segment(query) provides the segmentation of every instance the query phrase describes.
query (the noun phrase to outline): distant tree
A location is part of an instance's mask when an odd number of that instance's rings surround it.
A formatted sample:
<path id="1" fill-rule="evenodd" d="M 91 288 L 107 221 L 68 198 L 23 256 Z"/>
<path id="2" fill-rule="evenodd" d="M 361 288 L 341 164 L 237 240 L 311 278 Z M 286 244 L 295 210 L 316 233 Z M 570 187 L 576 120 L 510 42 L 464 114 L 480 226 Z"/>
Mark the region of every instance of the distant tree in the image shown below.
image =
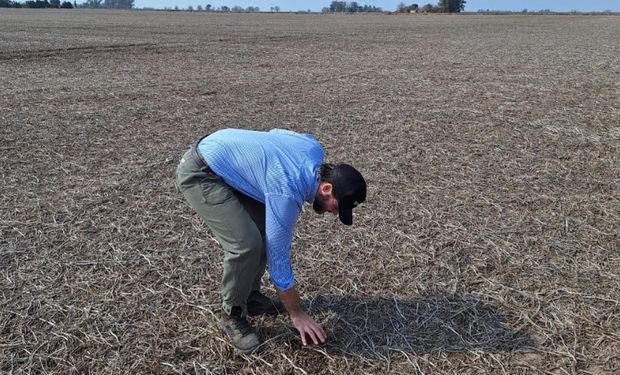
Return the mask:
<path id="1" fill-rule="evenodd" d="M 211 11 L 212 10 L 212 6 L 211 4 L 207 4 L 205 7 L 206 12 L 207 11 Z"/>
<path id="2" fill-rule="evenodd" d="M 275 6 L 274 8 L 275 12 L 280 12 L 280 7 L 279 6 Z"/>
<path id="3" fill-rule="evenodd" d="M 85 0 L 87 1 L 81 4 L 81 7 L 90 8 L 102 8 L 103 6 L 103 0 Z"/>
<path id="4" fill-rule="evenodd" d="M 202 5 L 197 5 L 197 11 L 203 11 L 203 9 Z"/>
<path id="5" fill-rule="evenodd" d="M 381 12 L 381 8 L 376 7 L 369 5 L 361 5 L 355 1 L 350 2 L 340 1 L 332 1 L 329 7 L 324 7 L 322 10 L 323 13 L 334 12 L 347 12 L 351 13 L 360 12 Z M 309 8 L 308 13 L 312 12 Z"/>
<path id="6" fill-rule="evenodd" d="M 439 0 L 439 2 L 437 6 L 438 10 L 443 12 L 450 13 L 460 12 L 463 11 L 466 3 L 466 0 Z"/>
<path id="7" fill-rule="evenodd" d="M 41 1 L 42 0 L 37 0 L 35 1 L 26 1 L 23 5 L 23 7 L 28 8 L 49 8 L 50 6 L 49 2 L 47 0 Z"/>
<path id="8" fill-rule="evenodd" d="M 69 1 L 65 1 L 61 3 L 60 8 L 63 9 L 70 9 L 74 8 L 73 4 Z"/>
<path id="9" fill-rule="evenodd" d="M 433 12 L 434 8 L 432 4 L 425 4 L 421 9 L 422 12 Z"/>
<path id="10" fill-rule="evenodd" d="M 17 6 L 15 6 L 17 3 L 21 7 L 22 4 L 15 1 L 5 0 L 0 0 L 0 7 L 5 8 L 13 8 Z"/>
<path id="11" fill-rule="evenodd" d="M 332 3 L 330 5 L 330 11 L 333 12 L 344 12 L 346 9 L 346 2 L 344 1 L 332 1 Z"/>
<path id="12" fill-rule="evenodd" d="M 177 5 L 175 5 L 174 8 L 175 11 L 179 11 L 179 6 Z"/>
<path id="13" fill-rule="evenodd" d="M 412 4 L 408 6 L 403 2 L 402 2 L 397 5 L 397 12 L 402 13 L 411 13 L 412 11 L 417 12 L 419 7 L 418 4 Z"/>
<path id="14" fill-rule="evenodd" d="M 105 0 L 104 4 L 105 8 L 124 9 L 129 9 L 133 8 L 134 4 L 134 0 Z"/>
<path id="15" fill-rule="evenodd" d="M 192 6 L 190 4 L 187 8 L 188 11 L 192 12 L 194 10 Z"/>
<path id="16" fill-rule="evenodd" d="M 358 8 L 358 3 L 354 1 L 346 3 L 346 7 L 345 8 L 347 12 L 352 13 L 357 12 Z"/>
<path id="17" fill-rule="evenodd" d="M 436 7 L 440 12 L 449 12 L 449 4 L 450 0 L 439 0 L 439 1 Z"/>
<path id="18" fill-rule="evenodd" d="M 50 0 L 49 3 L 51 8 L 60 8 L 60 4 L 61 4 L 60 0 Z"/>
<path id="19" fill-rule="evenodd" d="M 227 6 L 221 6 L 221 11 L 224 12 L 230 12 L 231 10 L 232 9 Z"/>
<path id="20" fill-rule="evenodd" d="M 238 13 L 243 12 L 244 9 L 240 6 L 236 5 L 231 8 L 232 13 L 233 12 L 237 12 Z"/>

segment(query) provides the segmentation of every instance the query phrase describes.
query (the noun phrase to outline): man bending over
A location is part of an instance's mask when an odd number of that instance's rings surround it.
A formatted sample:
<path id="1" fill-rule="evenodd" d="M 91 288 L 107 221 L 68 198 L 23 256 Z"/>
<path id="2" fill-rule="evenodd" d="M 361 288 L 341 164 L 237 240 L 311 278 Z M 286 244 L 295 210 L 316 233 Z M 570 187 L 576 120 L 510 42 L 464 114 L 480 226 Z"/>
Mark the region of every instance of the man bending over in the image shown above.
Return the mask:
<path id="1" fill-rule="evenodd" d="M 324 328 L 303 311 L 295 285 L 291 261 L 291 245 L 295 224 L 301 212 L 304 202 L 311 202 L 315 211 L 320 214 L 327 212 L 337 215 L 344 224 L 352 225 L 352 209 L 366 199 L 366 183 L 361 174 L 352 166 L 345 164 L 325 164 L 323 147 L 312 135 L 277 129 L 266 132 L 235 129 L 224 129 L 202 138 L 184 154 L 176 172 L 176 184 L 192 207 L 207 224 L 224 250 L 224 269 L 222 282 L 223 314 L 220 324 L 235 348 L 244 353 L 250 353 L 261 345 L 261 340 L 245 317 L 259 314 L 276 315 L 286 310 L 299 333 L 303 344 L 324 342 L 326 338 Z M 270 299 L 260 292 L 261 280 L 267 266 L 279 298 Z"/>

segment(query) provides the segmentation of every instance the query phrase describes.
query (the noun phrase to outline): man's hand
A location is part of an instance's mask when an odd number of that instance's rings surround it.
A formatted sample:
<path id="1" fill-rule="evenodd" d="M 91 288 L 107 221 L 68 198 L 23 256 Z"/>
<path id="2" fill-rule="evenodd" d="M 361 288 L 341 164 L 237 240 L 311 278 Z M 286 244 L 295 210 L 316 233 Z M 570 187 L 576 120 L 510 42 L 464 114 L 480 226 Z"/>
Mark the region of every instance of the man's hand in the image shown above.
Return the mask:
<path id="1" fill-rule="evenodd" d="M 294 326 L 300 333 L 302 343 L 305 347 L 308 343 L 305 335 L 309 336 L 314 344 L 324 343 L 327 336 L 321 325 L 317 323 L 302 310 L 298 293 L 294 287 L 293 287 L 283 292 L 277 291 L 281 301 L 287 310 Z"/>
<path id="2" fill-rule="evenodd" d="M 300 333 L 301 339 L 303 346 L 307 346 L 307 337 L 311 338 L 314 344 L 325 343 L 326 334 L 323 329 L 321 325 L 317 323 L 309 316 L 304 312 L 296 316 L 291 316 L 291 319 L 294 325 Z"/>

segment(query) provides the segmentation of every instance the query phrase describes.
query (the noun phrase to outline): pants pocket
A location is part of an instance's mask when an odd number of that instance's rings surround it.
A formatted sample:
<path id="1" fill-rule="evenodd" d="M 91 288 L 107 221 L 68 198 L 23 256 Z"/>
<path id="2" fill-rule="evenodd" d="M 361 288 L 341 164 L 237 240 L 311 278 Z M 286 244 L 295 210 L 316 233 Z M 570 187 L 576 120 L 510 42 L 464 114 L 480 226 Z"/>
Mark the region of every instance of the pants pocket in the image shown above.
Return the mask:
<path id="1" fill-rule="evenodd" d="M 198 182 L 204 202 L 210 205 L 217 205 L 225 202 L 233 198 L 235 198 L 233 189 L 223 181 L 223 179 L 215 175 L 208 173 L 207 175 L 199 179 Z"/>

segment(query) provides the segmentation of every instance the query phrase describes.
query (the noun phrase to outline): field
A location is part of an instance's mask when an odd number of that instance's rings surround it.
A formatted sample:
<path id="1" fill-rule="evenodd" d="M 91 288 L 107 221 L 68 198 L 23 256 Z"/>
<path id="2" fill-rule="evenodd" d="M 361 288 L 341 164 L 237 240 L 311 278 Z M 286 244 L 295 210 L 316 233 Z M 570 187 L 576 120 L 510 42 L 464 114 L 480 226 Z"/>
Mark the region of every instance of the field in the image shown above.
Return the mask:
<path id="1" fill-rule="evenodd" d="M 0 9 L 0 173 L 0 373 L 19 374 L 616 374 L 620 372 L 620 20 L 619 16 L 508 16 L 233 14 L 131 11 L 45 11 Z M 293 247 L 297 283 L 308 311 L 326 327 L 328 343 L 304 349 L 287 317 L 253 319 L 267 343 L 259 354 L 239 357 L 216 326 L 220 300 L 221 249 L 175 188 L 172 175 L 183 151 L 204 133 L 227 127 L 260 129 L 285 128 L 314 133 L 325 146 L 328 161 L 351 163 L 363 172 L 369 184 L 368 201 L 356 210 L 352 228 L 306 209 L 299 221 Z M 265 279 L 266 293 L 275 291 Z"/>

